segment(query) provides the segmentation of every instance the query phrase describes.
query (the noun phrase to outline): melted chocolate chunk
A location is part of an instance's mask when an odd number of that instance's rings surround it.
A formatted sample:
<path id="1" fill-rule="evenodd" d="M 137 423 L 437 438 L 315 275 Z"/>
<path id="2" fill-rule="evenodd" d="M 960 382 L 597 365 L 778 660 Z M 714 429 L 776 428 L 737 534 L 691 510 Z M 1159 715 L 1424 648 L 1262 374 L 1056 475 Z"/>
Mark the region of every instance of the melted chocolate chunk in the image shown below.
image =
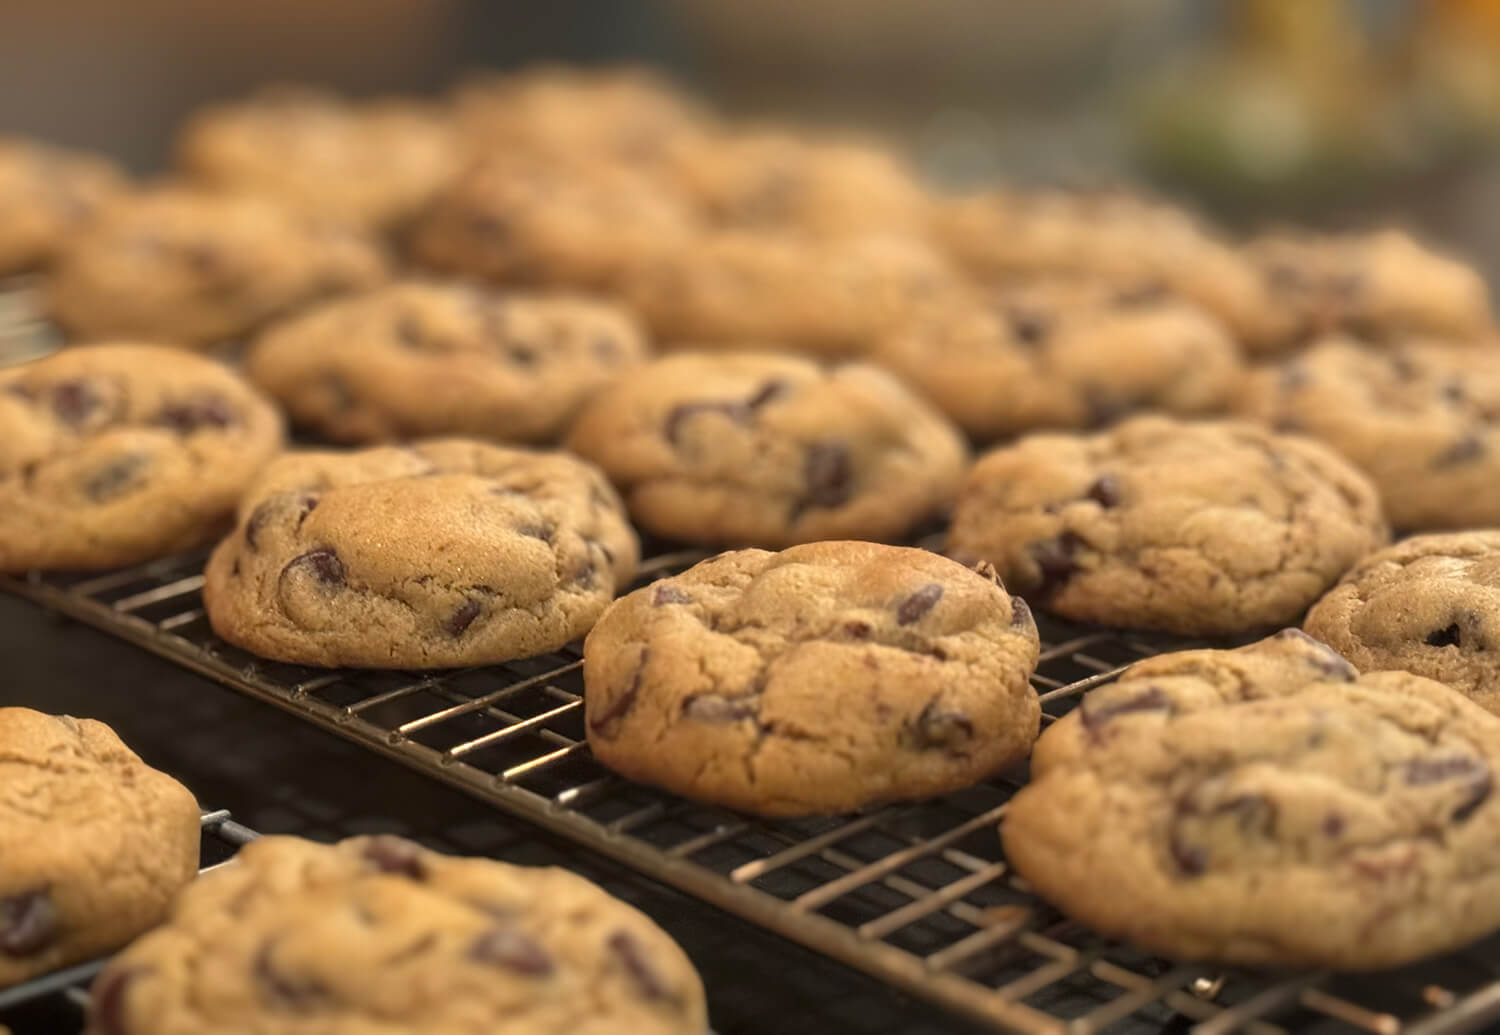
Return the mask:
<path id="1" fill-rule="evenodd" d="M 425 345 L 425 339 L 421 322 L 415 315 L 407 314 L 400 317 L 394 325 L 394 334 L 399 343 L 409 348 L 419 349 Z"/>
<path id="2" fill-rule="evenodd" d="M 1095 696 L 1085 696 L 1078 708 L 1081 722 L 1085 728 L 1092 730 L 1097 729 L 1119 715 L 1138 712 L 1172 712 L 1172 701 L 1159 687 L 1150 687 L 1141 693 L 1120 700 L 1101 703 Z"/>
<path id="3" fill-rule="evenodd" d="M 1037 311 L 1023 308 L 1010 308 L 1004 313 L 1014 335 L 1023 345 L 1034 346 L 1039 344 L 1049 335 L 1051 328 L 1051 320 L 1044 314 Z"/>
<path id="4" fill-rule="evenodd" d="M 259 535 L 274 514 L 287 508 L 288 498 L 284 495 L 278 495 L 266 500 L 256 507 L 245 524 L 244 535 L 246 545 L 252 552 L 259 549 Z M 319 498 L 308 493 L 295 498 L 295 506 L 300 510 L 295 527 L 300 528 L 307 515 L 318 506 Z"/>
<path id="5" fill-rule="evenodd" d="M 582 563 L 574 572 L 572 578 L 577 585 L 584 588 L 593 588 L 596 582 L 597 568 L 593 560 L 589 559 Z"/>
<path id="6" fill-rule="evenodd" d="M 103 401 L 90 382 L 83 379 L 74 379 L 56 384 L 51 390 L 51 406 L 57 417 L 68 424 L 76 426 L 82 424 L 101 406 Z"/>
<path id="7" fill-rule="evenodd" d="M 1092 429 L 1104 428 L 1117 422 L 1129 413 L 1130 407 L 1127 402 L 1113 395 L 1106 390 L 1096 385 L 1085 390 L 1085 400 L 1088 412 L 1088 427 Z"/>
<path id="8" fill-rule="evenodd" d="M 1354 682 L 1358 677 L 1358 670 L 1349 662 L 1330 647 L 1296 627 L 1287 627 L 1275 634 L 1275 639 L 1299 641 L 1312 649 L 1312 656 L 1307 659 L 1320 674 L 1345 682 Z"/>
<path id="9" fill-rule="evenodd" d="M 804 464 L 804 474 L 807 490 L 798 511 L 810 508 L 836 508 L 848 502 L 853 493 L 853 472 L 850 454 L 845 446 L 836 442 L 819 442 L 807 446 Z"/>
<path id="10" fill-rule="evenodd" d="M 715 401 L 705 402 L 680 403 L 670 411 L 664 425 L 664 433 L 668 441 L 675 446 L 680 444 L 683 423 L 696 416 L 706 413 L 720 413 L 736 424 L 748 424 L 751 416 L 750 409 L 745 404 L 738 402 Z"/>
<path id="11" fill-rule="evenodd" d="M 450 635 L 456 638 L 461 636 L 481 614 L 483 609 L 480 600 L 473 598 L 469 598 L 454 611 L 444 622 L 444 629 Z"/>
<path id="12" fill-rule="evenodd" d="M 346 573 L 341 560 L 333 549 L 325 547 L 306 552 L 289 561 L 284 571 L 289 571 L 296 567 L 302 567 L 310 571 L 319 582 L 330 587 L 343 586 L 346 581 Z"/>
<path id="13" fill-rule="evenodd" d="M 0 952 L 15 957 L 31 955 L 51 945 L 58 933 L 58 913 L 46 889 L 39 889 L 0 900 Z"/>
<path id="14" fill-rule="evenodd" d="M 790 390 L 790 386 L 787 382 L 777 379 L 765 381 L 744 403 L 752 412 L 787 394 Z"/>
<path id="15" fill-rule="evenodd" d="M 1273 832 L 1279 811 L 1274 801 L 1264 795 L 1255 793 L 1243 793 L 1230 798 L 1214 807 L 1213 812 L 1219 815 L 1232 815 L 1242 831 L 1268 835 Z"/>
<path id="16" fill-rule="evenodd" d="M 424 858 L 424 849 L 415 843 L 393 835 L 376 835 L 368 839 L 361 850 L 361 857 L 375 869 L 381 872 L 403 875 L 418 881 L 425 880 L 427 873 Z"/>
<path id="17" fill-rule="evenodd" d="M 1345 828 L 1345 820 L 1343 816 L 1337 813 L 1330 812 L 1324 818 L 1321 826 L 1323 834 L 1330 838 L 1337 838 L 1341 836 Z"/>
<path id="18" fill-rule="evenodd" d="M 918 621 L 937 604 L 944 594 L 943 585 L 936 583 L 928 583 L 903 601 L 896 610 L 896 617 L 898 625 L 909 625 Z"/>
<path id="19" fill-rule="evenodd" d="M 328 989 L 314 979 L 300 981 L 278 971 L 272 962 L 272 943 L 266 943 L 257 953 L 254 964 L 254 977 L 277 1005 L 295 1010 L 311 1010 L 329 997 Z"/>
<path id="20" fill-rule="evenodd" d="M 1087 498 L 1094 501 L 1106 509 L 1116 507 L 1121 501 L 1121 490 L 1117 479 L 1113 475 L 1106 473 L 1097 478 L 1090 486 L 1086 494 Z"/>
<path id="21" fill-rule="evenodd" d="M 610 935 L 606 943 L 608 947 L 620 961 L 642 995 L 648 999 L 661 1000 L 671 998 L 670 989 L 647 960 L 644 950 L 637 938 L 629 932 L 621 929 Z"/>
<path id="22" fill-rule="evenodd" d="M 530 538 L 534 538 L 548 543 L 552 542 L 556 530 L 554 526 L 548 525 L 527 525 L 516 528 L 517 534 Z"/>
<path id="23" fill-rule="evenodd" d="M 126 495 L 140 487 L 140 476 L 149 465 L 150 457 L 144 454 L 135 453 L 118 457 L 89 476 L 83 485 L 84 492 L 93 502 L 104 503 Z"/>
<path id="24" fill-rule="evenodd" d="M 1034 618 L 1028 605 L 1024 599 L 1019 596 L 1012 596 L 1011 600 L 1013 611 L 1011 621 L 1012 626 L 1019 628 L 1025 628 L 1034 624 Z"/>
<path id="25" fill-rule="evenodd" d="M 552 958 L 536 940 L 508 925 L 499 925 L 475 940 L 468 950 L 469 958 L 480 963 L 497 966 L 526 976 L 547 977 L 557 969 Z"/>
<path id="26" fill-rule="evenodd" d="M 606 737 L 617 736 L 619 724 L 633 709 L 639 696 L 645 669 L 649 656 L 649 649 L 642 649 L 640 661 L 630 684 L 623 693 L 598 715 L 589 720 L 589 727 L 593 732 Z"/>
<path id="27" fill-rule="evenodd" d="M 1076 558 L 1077 550 L 1087 545 L 1085 540 L 1072 531 L 1066 531 L 1056 538 L 1042 541 L 1032 545 L 1029 551 L 1038 568 L 1040 582 L 1037 592 L 1044 597 L 1053 594 L 1081 569 Z"/>
<path id="28" fill-rule="evenodd" d="M 867 622 L 859 620 L 852 620 L 844 623 L 842 627 L 843 633 L 851 639 L 862 641 L 870 639 L 873 630 L 872 626 Z"/>
<path id="29" fill-rule="evenodd" d="M 658 607 L 673 604 L 687 604 L 692 602 L 692 598 L 685 592 L 668 582 L 663 581 L 657 584 L 652 595 L 652 605 Z"/>
<path id="30" fill-rule="evenodd" d="M 682 707 L 682 715 L 687 718 L 710 723 L 727 723 L 753 717 L 757 714 L 752 702 L 746 699 L 736 699 L 713 693 L 695 694 L 685 700 Z"/>
<path id="31" fill-rule="evenodd" d="M 506 355 L 509 361 L 518 366 L 527 367 L 535 366 L 539 360 L 539 353 L 532 347 L 521 344 L 513 344 L 506 348 Z"/>
<path id="32" fill-rule="evenodd" d="M 1207 856 L 1200 847 L 1184 843 L 1178 836 L 1175 827 L 1169 840 L 1173 860 L 1182 875 L 1190 877 L 1200 876 L 1207 871 Z"/>
<path id="33" fill-rule="evenodd" d="M 1466 399 L 1466 391 L 1461 381 L 1457 379 L 1450 379 L 1441 386 L 1440 393 L 1444 400 L 1451 403 L 1460 403 Z"/>
<path id="34" fill-rule="evenodd" d="M 1486 453 L 1485 443 L 1476 435 L 1470 434 L 1462 438 L 1433 461 L 1433 467 L 1440 468 L 1453 466 L 1477 460 Z"/>
<path id="35" fill-rule="evenodd" d="M 223 397 L 209 395 L 165 406 L 157 417 L 155 422 L 181 434 L 188 434 L 204 428 L 230 428 L 238 423 L 238 414 Z"/>
<path id="36" fill-rule="evenodd" d="M 940 709 L 936 699 L 928 702 L 906 730 L 906 742 L 920 750 L 941 749 L 951 751 L 961 748 L 972 740 L 974 732 L 973 724 L 968 715 L 960 711 Z"/>
<path id="37" fill-rule="evenodd" d="M 1455 822 L 1464 822 L 1491 796 L 1493 777 L 1490 767 L 1482 760 L 1469 757 L 1457 756 L 1443 759 L 1415 759 L 1404 767 L 1404 777 L 1407 784 L 1413 786 L 1423 786 L 1451 781 L 1462 783 L 1466 793 L 1449 817 Z"/>
<path id="38" fill-rule="evenodd" d="M 1429 633 L 1425 640 L 1426 645 L 1434 647 L 1443 647 L 1452 646 L 1461 647 L 1461 631 L 1459 625 L 1455 622 L 1443 628 Z"/>
<path id="39" fill-rule="evenodd" d="M 89 1018 L 90 1030 L 100 1035 L 130 1035 L 130 1029 L 125 1019 L 125 998 L 128 987 L 141 972 L 141 968 L 108 969 L 91 986 L 89 1000 Z"/>

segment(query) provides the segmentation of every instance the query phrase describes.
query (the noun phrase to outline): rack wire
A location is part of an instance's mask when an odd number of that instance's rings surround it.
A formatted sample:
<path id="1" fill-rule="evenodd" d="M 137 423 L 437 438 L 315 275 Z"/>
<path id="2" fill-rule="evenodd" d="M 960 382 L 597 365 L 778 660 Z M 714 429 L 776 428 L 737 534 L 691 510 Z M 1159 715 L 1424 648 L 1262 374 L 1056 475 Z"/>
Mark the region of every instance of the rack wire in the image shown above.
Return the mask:
<path id="1" fill-rule="evenodd" d="M 1024 774 L 1016 773 L 943 798 L 839 817 L 769 822 L 694 803 L 620 779 L 591 758 L 584 735 L 580 652 L 576 645 L 546 656 L 489 667 L 441 672 L 382 672 L 314 669 L 258 659 L 214 637 L 201 604 L 203 555 L 189 555 L 95 576 L 40 575 L 0 579 L 0 587 L 134 643 L 255 698 L 259 698 L 700 899 L 969 1018 L 1024 1035 L 1093 1035 L 1107 1031 L 1190 1030 L 1201 1035 L 1269 1035 L 1294 1030 L 1369 1032 L 1375 1035 L 1456 1035 L 1500 1019 L 1500 937 L 1453 956 L 1367 979 L 1318 973 L 1227 972 L 1153 959 L 1072 923 L 1034 896 L 1004 861 L 996 828 Z M 1042 620 L 1042 659 L 1034 680 L 1049 724 L 1128 663 L 1184 645 L 1171 639 L 1082 628 Z M 642 582 L 684 569 L 702 555 L 668 553 L 644 564 Z"/>

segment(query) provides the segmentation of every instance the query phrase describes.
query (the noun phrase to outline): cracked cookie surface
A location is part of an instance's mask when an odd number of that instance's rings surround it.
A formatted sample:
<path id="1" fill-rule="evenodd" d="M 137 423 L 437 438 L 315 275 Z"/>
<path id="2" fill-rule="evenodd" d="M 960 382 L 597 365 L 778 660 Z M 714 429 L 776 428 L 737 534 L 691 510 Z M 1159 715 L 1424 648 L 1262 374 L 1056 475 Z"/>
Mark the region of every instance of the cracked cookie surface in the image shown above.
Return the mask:
<path id="1" fill-rule="evenodd" d="M 165 916 L 170 899 L 194 877 L 198 867 L 200 813 L 192 793 L 167 775 L 147 766 L 102 722 L 0 707 L 0 988 L 106 954 L 158 923 Z"/>
<path id="2" fill-rule="evenodd" d="M 629 313 L 616 306 L 578 296 L 506 293 L 461 285 L 408 281 L 335 301 L 273 326 L 256 341 L 246 359 L 247 375 L 286 407 L 294 420 L 335 441 L 366 442 L 452 434 L 501 441 L 541 443 L 556 441 L 588 398 L 645 356 L 644 338 Z"/>
<path id="3" fill-rule="evenodd" d="M 1389 967 L 1462 946 L 1500 925 L 1500 813 L 1492 784 L 1500 749 L 1500 722 L 1445 686 L 1406 672 L 1359 674 L 1335 652 L 1293 629 L 1237 651 L 1195 651 L 1164 655 L 1133 666 L 1116 682 L 1094 690 L 1042 735 L 1033 753 L 1031 782 L 1011 800 L 1002 830 L 1006 857 L 1033 888 L 1079 922 L 1167 956 L 1255 966 L 1309 966 L 1357 970 Z"/>
<path id="4" fill-rule="evenodd" d="M 1105 426 L 1135 411 L 1152 410 L 1184 416 L 1223 413 L 1242 372 L 1238 346 L 1215 319 L 1156 285 L 1121 290 L 1102 282 L 1066 282 L 1053 280 L 1012 285 L 913 310 L 907 318 L 896 320 L 867 358 L 893 371 L 925 395 L 976 439 L 989 440 L 1041 428 L 1081 428 Z"/>
<path id="5" fill-rule="evenodd" d="M 634 518 L 653 533 L 683 542 L 778 547 L 815 540 L 839 538 L 896 539 L 948 507 L 961 477 L 967 451 L 956 429 L 887 373 L 858 363 L 825 370 L 805 359 L 761 354 L 682 354 L 662 358 L 625 374 L 586 408 L 569 436 L 570 448 L 600 465 L 620 489 Z"/>
<path id="6" fill-rule="evenodd" d="M 1072 619 L 1126 628 L 1158 629 L 1185 635 L 1232 635 L 1292 622 L 1363 555 L 1389 539 L 1374 486 L 1347 462 L 1319 443 L 1236 422 L 1189 423 L 1145 415 L 1096 436 L 1033 435 L 983 456 L 971 470 L 959 497 L 949 541 L 955 555 L 992 562 L 1010 587 L 1042 608 Z"/>
<path id="7" fill-rule="evenodd" d="M 1411 531 L 1500 525 L 1500 352 L 1470 347 L 1414 343 L 1375 350 L 1347 339 L 1330 339 L 1278 366 L 1257 370 L 1245 379 L 1237 406 L 1241 415 L 1267 423 L 1280 431 L 1312 435 L 1363 469 L 1379 487 L 1386 514 L 1397 529 Z"/>
<path id="8" fill-rule="evenodd" d="M 553 651 L 587 632 L 638 563 L 639 547 L 616 493 L 594 467 L 565 454 L 512 449 L 464 440 L 438 440 L 348 453 L 291 453 L 272 463 L 246 492 L 240 504 L 238 528 L 214 551 L 207 568 L 203 600 L 214 629 L 222 638 L 262 656 L 313 665 L 388 668 L 452 667 L 498 662 Z"/>
<path id="9" fill-rule="evenodd" d="M 128 186 L 122 172 L 110 162 L 100 157 L 60 149 L 32 140 L 0 136 L 0 276 L 32 270 L 46 265 L 71 235 L 89 222 L 103 205 L 124 194 Z"/>
<path id="10" fill-rule="evenodd" d="M 1366 557 L 1310 609 L 1303 628 L 1334 647 L 1362 671 L 1404 670 L 1439 681 L 1463 693 L 1490 712 L 1500 714 L 1500 531 L 1474 531 L 1411 537 Z"/>
<path id="11" fill-rule="evenodd" d="M 177 900 L 167 923 L 120 954 L 94 982 L 86 1031 L 91 1035 L 188 1035 L 230 1031 L 258 1035 L 468 1035 L 480 1032 L 496 1035 L 704 1035 L 707 1024 L 703 986 L 683 951 L 646 916 L 565 869 L 514 866 L 486 859 L 445 856 L 393 836 L 372 836 L 325 845 L 290 837 L 263 837 L 242 848 L 233 862 L 202 877 Z"/>
<path id="12" fill-rule="evenodd" d="M 1037 733 L 1041 707 L 1028 681 L 1038 660 L 1038 636 L 1026 603 L 1010 596 L 987 565 L 979 572 L 927 551 L 859 542 L 823 542 L 774 553 L 754 549 L 726 553 L 636 591 L 613 605 L 585 641 L 587 738 L 596 757 L 625 775 L 690 797 L 762 815 L 800 815 L 851 811 L 875 803 L 923 798 L 969 786 L 1023 759 Z"/>
<path id="13" fill-rule="evenodd" d="M 0 571 L 43 569 L 97 569 L 129 565 L 195 546 L 222 530 L 246 485 L 282 445 L 281 419 L 272 405 L 222 364 L 174 349 L 123 344 L 74 347 L 0 373 L 0 491 L 7 503 L 0 511 Z"/>
<path id="14" fill-rule="evenodd" d="M 165 188 L 131 197 L 109 206 L 60 253 L 50 285 L 51 314 L 75 337 L 136 337 L 167 343 L 201 347 L 226 342 L 306 303 L 371 285 L 386 278 L 386 261 L 378 248 L 360 233 L 293 212 L 263 198 L 208 194 L 184 188 Z"/>

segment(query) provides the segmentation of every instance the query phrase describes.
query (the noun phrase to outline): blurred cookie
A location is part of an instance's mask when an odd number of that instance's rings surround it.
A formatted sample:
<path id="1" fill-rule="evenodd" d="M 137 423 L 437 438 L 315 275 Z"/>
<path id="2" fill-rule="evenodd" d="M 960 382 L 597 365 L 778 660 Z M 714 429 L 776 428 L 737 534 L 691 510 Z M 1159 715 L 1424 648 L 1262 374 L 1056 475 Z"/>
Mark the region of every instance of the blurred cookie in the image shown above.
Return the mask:
<path id="1" fill-rule="evenodd" d="M 281 420 L 273 406 L 223 365 L 179 350 L 137 345 L 75 347 L 0 373 L 0 493 L 7 502 L 0 510 L 0 572 L 31 569 L 101 569 L 133 564 L 195 546 L 222 530 L 244 488 L 282 444 Z"/>
<path id="2" fill-rule="evenodd" d="M 265 657 L 311 665 L 386 668 L 450 667 L 493 663 L 552 651 L 585 634 L 635 568 L 640 550 L 615 493 L 595 468 L 566 454 L 528 451 L 454 439 L 346 453 L 289 453 L 269 466 L 241 498 L 238 529 L 215 550 L 207 567 L 203 601 L 215 632 L 226 640 Z"/>
<path id="3" fill-rule="evenodd" d="M 121 170 L 104 158 L 60 149 L 28 139 L 0 137 L 0 277 L 47 265 L 71 236 L 88 222 L 104 204 L 124 194 L 128 186 Z"/>
<path id="4" fill-rule="evenodd" d="M 931 306 L 918 306 L 881 336 L 869 359 L 891 370 L 925 395 L 976 439 L 990 440 L 1040 428 L 1098 428 L 1136 411 L 1149 410 L 1184 416 L 1209 415 L 1226 410 L 1243 371 L 1238 347 L 1219 323 L 1197 307 L 1158 289 L 1123 290 L 1102 283 L 1051 281 L 1016 284 Z"/>
<path id="5" fill-rule="evenodd" d="M 825 370 L 803 359 L 770 355 L 684 353 L 660 359 L 627 373 L 586 407 L 567 440 L 571 449 L 599 464 L 620 489 L 635 520 L 655 534 L 685 542 L 779 547 L 821 539 L 897 540 L 950 505 L 966 460 L 966 449 L 956 429 L 888 374 L 869 366 L 850 364 Z"/>
<path id="6" fill-rule="evenodd" d="M 75 337 L 137 337 L 174 344 L 205 346 L 236 338 L 304 304 L 376 283 L 386 277 L 386 262 L 377 247 L 358 233 L 296 214 L 268 200 L 243 196 L 217 196 L 170 187 L 113 204 L 69 245 L 58 259 L 50 289 L 51 314 Z"/>
<path id="7" fill-rule="evenodd" d="M 352 103 L 327 92 L 310 88 L 270 87 L 245 100 L 209 107 L 191 118 L 176 141 L 176 165 L 190 179 L 208 188 L 262 195 L 320 218 L 336 219 L 369 229 L 388 228 L 414 214 L 460 167 L 459 140 L 437 111 L 409 102 Z"/>
<path id="8" fill-rule="evenodd" d="M 1326 443 L 1366 472 L 1381 491 L 1385 511 L 1394 526 L 1403 531 L 1500 525 L 1500 350 L 1438 344 L 1409 343 L 1376 350 L 1345 339 L 1328 339 L 1278 366 L 1259 369 L 1245 380 L 1239 411 L 1283 431 L 1308 434 Z"/>
<path id="9" fill-rule="evenodd" d="M 1364 476 L 1326 447 L 1299 437 L 1277 435 L 1249 423 L 1186 423 L 1159 416 L 1140 416 L 1094 436 L 1038 434 L 987 454 L 970 470 L 956 507 L 949 543 L 959 556 L 992 562 L 1010 588 L 1062 617 L 1125 628 L 1158 629 L 1185 635 L 1234 635 L 1296 622 L 1308 606 L 1365 554 L 1388 540 L 1375 489 Z"/>
<path id="10" fill-rule="evenodd" d="M 595 757 L 630 778 L 658 785 L 688 797 L 763 815 L 800 815 L 849 811 L 875 803 L 925 798 L 971 785 L 1024 759 L 1037 732 L 1041 707 L 1029 682 L 1039 651 L 1036 628 L 1024 602 L 1010 597 L 987 566 L 981 574 L 927 551 L 862 542 L 822 542 L 773 553 L 749 549 L 723 554 L 624 597 L 611 606 L 585 641 L 585 673 L 588 738 Z"/>
<path id="11" fill-rule="evenodd" d="M 461 285 L 409 280 L 329 303 L 271 327 L 256 340 L 245 361 L 248 377 L 283 404 L 295 421 L 335 441 L 364 442 L 457 433 L 496 441 L 547 442 L 558 439 L 584 403 L 622 371 L 641 362 L 646 352 L 643 336 L 630 315 L 619 307 L 577 296 L 503 293 Z"/>

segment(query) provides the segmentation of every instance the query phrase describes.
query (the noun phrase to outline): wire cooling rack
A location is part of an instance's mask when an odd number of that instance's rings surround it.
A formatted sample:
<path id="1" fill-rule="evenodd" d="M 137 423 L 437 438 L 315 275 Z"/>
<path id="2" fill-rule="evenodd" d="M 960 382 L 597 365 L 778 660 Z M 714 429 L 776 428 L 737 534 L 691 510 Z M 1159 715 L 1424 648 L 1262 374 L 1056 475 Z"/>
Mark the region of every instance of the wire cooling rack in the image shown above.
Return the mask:
<path id="1" fill-rule="evenodd" d="M 73 966 L 5 988 L 0 988 L 0 1012 L 34 1003 L 57 995 L 65 995 L 81 1008 L 87 1001 L 86 987 L 108 963 L 108 957 Z M 259 836 L 256 832 L 234 821 L 227 810 L 203 811 L 201 818 L 203 841 L 201 853 L 203 874 L 226 863 L 240 847 Z"/>
<path id="2" fill-rule="evenodd" d="M 0 587 L 127 639 L 186 667 L 284 709 L 703 900 L 970 1018 L 1025 1035 L 1093 1035 L 1101 1032 L 1192 1031 L 1200 1034 L 1359 1031 L 1383 1035 L 1453 1035 L 1500 1019 L 1500 938 L 1451 957 L 1375 977 L 1231 972 L 1155 960 L 1073 924 L 1031 894 L 1004 862 L 996 829 L 1023 773 L 928 802 L 833 818 L 764 822 L 625 782 L 592 759 L 584 736 L 580 651 L 575 647 L 522 662 L 442 673 L 321 670 L 260 660 L 215 638 L 201 608 L 202 555 L 191 555 L 97 576 L 34 575 L 0 581 Z M 1043 620 L 1041 662 L 1034 680 L 1049 723 L 1129 662 L 1183 645 L 1179 641 L 1060 625 Z M 683 569 L 701 554 L 655 556 L 644 565 L 642 581 Z"/>

